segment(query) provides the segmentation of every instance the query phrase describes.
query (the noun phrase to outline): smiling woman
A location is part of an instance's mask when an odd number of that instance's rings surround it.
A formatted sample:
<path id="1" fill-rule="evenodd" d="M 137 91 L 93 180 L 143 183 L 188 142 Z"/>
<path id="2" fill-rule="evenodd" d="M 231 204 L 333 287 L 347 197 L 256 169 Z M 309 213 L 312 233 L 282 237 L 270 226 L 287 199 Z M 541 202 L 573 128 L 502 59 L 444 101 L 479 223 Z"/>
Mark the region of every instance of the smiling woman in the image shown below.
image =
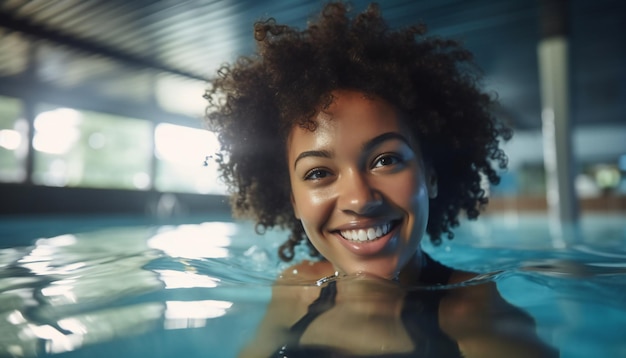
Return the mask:
<path id="1" fill-rule="evenodd" d="M 348 91 L 334 91 L 335 100 L 327 109 L 319 112 L 315 118 L 316 131 L 295 127 L 291 130 L 287 143 L 287 155 L 295 216 L 301 221 L 308 238 L 321 255 L 334 264 L 334 270 L 344 274 L 364 272 L 390 279 L 395 278 L 414 256 L 425 231 L 429 208 L 428 201 L 436 196 L 436 178 L 432 170 L 425 168 L 417 143 L 401 134 L 407 132 L 392 105 L 381 99 L 366 97 L 362 92 Z"/>
<path id="2" fill-rule="evenodd" d="M 280 257 L 287 262 L 293 259 L 296 245 L 303 241 L 320 260 L 299 262 L 285 271 L 277 282 L 268 311 L 255 340 L 242 356 L 312 357 L 323 356 L 422 356 L 455 357 L 548 356 L 553 353 L 536 338 L 532 319 L 503 300 L 492 282 L 473 286 L 477 274 L 453 270 L 431 259 L 419 246 L 425 233 L 436 245 L 444 235 L 451 237 L 461 211 L 474 220 L 487 199 L 480 180 L 499 183 L 495 166 L 506 168 L 506 157 L 498 145 L 511 134 L 492 117 L 493 99 L 479 89 L 479 78 L 471 63 L 471 54 L 454 41 L 426 37 L 424 25 L 396 31 L 388 28 L 375 4 L 351 20 L 343 3 L 330 3 L 304 31 L 277 24 L 273 19 L 255 24 L 258 54 L 224 67 L 207 92 L 209 126 L 217 132 L 225 155 L 217 160 L 225 180 L 230 187 L 235 214 L 254 219 L 260 231 L 277 226 L 292 231 L 289 240 L 279 248 Z M 453 286 L 462 286 L 454 291 L 444 290 Z"/>

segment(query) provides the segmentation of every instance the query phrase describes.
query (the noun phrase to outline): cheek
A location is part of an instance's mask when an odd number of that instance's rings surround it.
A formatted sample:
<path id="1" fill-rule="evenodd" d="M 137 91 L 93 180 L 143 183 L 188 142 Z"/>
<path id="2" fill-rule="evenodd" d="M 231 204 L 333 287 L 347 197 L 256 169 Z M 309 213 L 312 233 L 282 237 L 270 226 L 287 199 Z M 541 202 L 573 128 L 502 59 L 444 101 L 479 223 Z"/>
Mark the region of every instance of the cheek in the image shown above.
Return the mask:
<path id="1" fill-rule="evenodd" d="M 329 209 L 331 206 L 331 201 L 328 193 L 321 191 L 315 191 L 296 186 L 293 189 L 294 207 L 300 219 L 304 225 L 317 225 L 329 215 Z"/>
<path id="2" fill-rule="evenodd" d="M 313 193 L 300 191 L 298 195 L 294 195 L 295 205 L 305 232 L 309 240 L 324 257 L 329 257 L 329 253 L 324 243 L 324 228 L 330 217 L 332 215 L 333 207 L 330 200 L 327 195 L 323 195 L 320 193 Z"/>
<path id="3" fill-rule="evenodd" d="M 416 206 L 421 206 L 428 198 L 428 192 L 423 176 L 410 172 L 397 179 L 394 183 L 386 185 L 388 194 L 396 204 L 406 208 L 410 207 L 413 208 Z"/>

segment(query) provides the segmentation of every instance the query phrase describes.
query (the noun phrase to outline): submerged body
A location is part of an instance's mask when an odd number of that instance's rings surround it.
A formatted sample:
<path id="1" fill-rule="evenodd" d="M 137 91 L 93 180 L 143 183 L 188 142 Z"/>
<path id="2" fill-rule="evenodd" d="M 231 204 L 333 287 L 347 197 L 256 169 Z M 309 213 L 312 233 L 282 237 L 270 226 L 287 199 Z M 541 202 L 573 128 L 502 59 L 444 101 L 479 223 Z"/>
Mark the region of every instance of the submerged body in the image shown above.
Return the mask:
<path id="1" fill-rule="evenodd" d="M 428 290 L 415 290 L 402 293 L 396 286 L 388 288 L 398 292 L 389 296 L 390 302 L 370 293 L 352 295 L 350 299 L 337 301 L 337 287 L 338 283 L 335 279 L 321 289 L 319 297 L 309 306 L 306 314 L 289 329 L 287 344 L 282 346 L 273 356 L 278 357 L 301 357 L 348 356 L 355 352 L 369 354 L 373 352 L 378 356 L 391 357 L 460 357 L 459 346 L 439 329 L 438 316 L 439 303 L 446 291 L 438 289 Z M 435 276 L 426 276 L 427 281 L 420 280 L 423 285 L 442 285 L 449 281 L 452 270 L 439 264 L 424 256 L 431 271 L 436 272 Z M 318 328 L 308 329 L 324 313 L 332 314 L 332 309 L 337 309 L 338 315 L 332 319 L 341 325 L 334 327 L 332 332 L 320 327 L 325 327 L 323 322 L 318 324 Z M 354 327 L 366 327 L 370 328 L 380 326 L 380 332 L 358 332 L 356 342 L 346 338 L 346 332 L 357 331 Z M 365 307 L 378 301 L 383 308 L 391 302 L 392 311 L 355 309 L 362 302 Z M 326 338 L 333 337 L 334 347 L 329 347 L 327 342 L 323 341 L 321 331 Z M 400 307 L 400 317 L 396 316 Z M 380 288 L 385 289 L 384 281 Z M 396 302 L 399 297 L 402 301 Z"/>
<path id="2" fill-rule="evenodd" d="M 396 282 L 366 275 L 342 277 L 323 286 L 305 285 L 328 273 L 332 275 L 332 267 L 326 262 L 305 262 L 286 271 L 274 288 L 272 300 L 254 341 L 241 353 L 241 357 L 459 357 L 557 357 L 557 353 L 539 340 L 534 331 L 534 321 L 530 316 L 504 301 L 498 293 L 494 282 L 463 284 L 476 275 L 450 269 L 424 255 L 424 272 L 411 288 Z"/>

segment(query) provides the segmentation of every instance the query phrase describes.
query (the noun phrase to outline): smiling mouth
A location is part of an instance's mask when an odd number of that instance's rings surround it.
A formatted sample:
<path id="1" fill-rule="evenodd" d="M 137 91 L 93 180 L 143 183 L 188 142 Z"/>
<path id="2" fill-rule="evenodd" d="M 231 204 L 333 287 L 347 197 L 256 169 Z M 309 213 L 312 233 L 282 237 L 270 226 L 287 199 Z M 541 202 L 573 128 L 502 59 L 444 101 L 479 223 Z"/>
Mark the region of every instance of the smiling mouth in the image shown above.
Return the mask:
<path id="1" fill-rule="evenodd" d="M 355 242 L 364 242 L 373 241 L 378 239 L 384 236 L 390 232 L 396 225 L 397 221 L 395 222 L 389 222 L 381 225 L 375 226 L 368 228 L 357 229 L 351 230 L 340 230 L 339 232 L 342 237 L 347 240 Z"/>

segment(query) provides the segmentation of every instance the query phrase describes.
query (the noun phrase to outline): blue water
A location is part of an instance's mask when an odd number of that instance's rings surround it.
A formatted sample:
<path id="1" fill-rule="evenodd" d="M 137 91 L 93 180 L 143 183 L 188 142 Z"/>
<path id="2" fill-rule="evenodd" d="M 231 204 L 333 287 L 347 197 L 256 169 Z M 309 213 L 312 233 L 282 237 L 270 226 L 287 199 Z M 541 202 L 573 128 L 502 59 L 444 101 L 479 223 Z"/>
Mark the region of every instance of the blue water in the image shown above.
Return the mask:
<path id="1" fill-rule="evenodd" d="M 182 218 L 165 223 L 130 217 L 53 217 L 1 219 L 0 225 L 0 356 L 29 357 L 43 356 L 68 357 L 233 357 L 252 336 L 270 298 L 271 284 L 286 265 L 278 262 L 276 250 L 286 233 L 271 231 L 258 238 L 250 224 L 232 222 L 227 216 L 211 217 Z M 578 228 L 554 228 L 542 215 L 494 216 L 462 224 L 455 239 L 438 247 L 424 244 L 424 248 L 436 259 L 455 268 L 486 273 L 496 283 L 503 297 L 535 318 L 538 334 L 543 341 L 560 350 L 562 357 L 626 357 L 626 216 L 614 215 L 584 216 Z"/>

